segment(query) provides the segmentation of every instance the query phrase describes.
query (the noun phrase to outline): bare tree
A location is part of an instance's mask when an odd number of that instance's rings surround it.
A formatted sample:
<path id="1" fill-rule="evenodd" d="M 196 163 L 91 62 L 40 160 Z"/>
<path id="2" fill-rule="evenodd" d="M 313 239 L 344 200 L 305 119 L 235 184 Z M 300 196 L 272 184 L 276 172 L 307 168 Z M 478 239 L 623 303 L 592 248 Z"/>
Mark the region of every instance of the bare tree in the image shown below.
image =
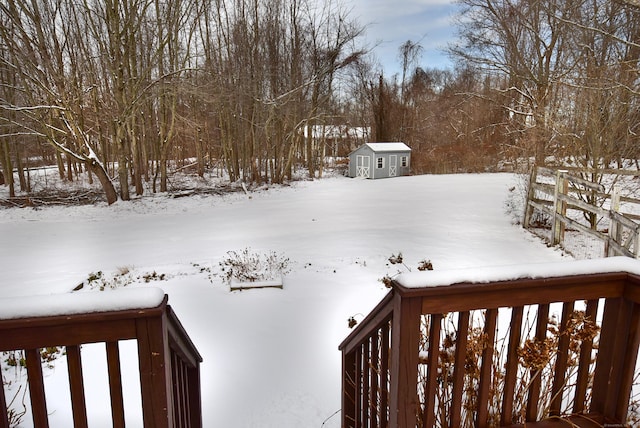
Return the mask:
<path id="1" fill-rule="evenodd" d="M 508 77 L 508 85 L 504 90 L 509 94 L 509 98 L 499 97 L 506 102 L 503 107 L 510 113 L 511 132 L 519 134 L 520 145 L 532 147 L 528 152 L 535 155 L 536 163 L 544 165 L 546 156 L 550 154 L 554 138 L 552 123 L 559 107 L 553 103 L 559 99 L 555 95 L 559 82 L 572 66 L 566 52 L 572 48 L 567 42 L 570 33 L 567 22 L 574 10 L 572 2 L 504 0 L 489 0 L 485 1 L 463 0 L 464 14 L 469 19 L 461 24 L 461 36 L 465 42 L 463 46 L 452 48 L 452 53 L 490 73 L 501 74 Z"/>
<path id="2" fill-rule="evenodd" d="M 2 117 L 5 123 L 19 128 L 21 134 L 45 140 L 60 153 L 87 166 L 100 180 L 109 204 L 116 200 L 114 186 L 94 150 L 90 136 L 81 125 L 83 115 L 80 110 L 84 103 L 82 82 L 74 81 L 68 70 L 70 58 L 67 41 L 81 38 L 65 18 L 71 3 L 61 0 L 51 3 L 46 1 L 20 2 L 9 0 L 0 4 L 3 23 L 7 23 L 0 31 L 0 38 L 8 54 L 3 58 L 4 64 L 16 78 L 16 86 L 21 97 L 3 100 L 2 108 L 5 112 Z"/>
<path id="3" fill-rule="evenodd" d="M 505 131 L 516 138 L 514 142 L 525 154 L 534 153 L 537 164 L 543 164 L 547 156 L 552 155 L 560 162 L 570 159 L 580 165 L 599 168 L 626 157 L 634 157 L 636 130 L 638 83 L 638 9 L 628 2 L 599 0 L 574 2 L 499 0 L 480 1 L 463 0 L 469 20 L 460 28 L 466 45 L 451 49 L 458 57 L 476 64 L 486 73 L 501 75 L 509 80 L 505 88 L 495 88 L 493 97 L 509 114 Z"/>

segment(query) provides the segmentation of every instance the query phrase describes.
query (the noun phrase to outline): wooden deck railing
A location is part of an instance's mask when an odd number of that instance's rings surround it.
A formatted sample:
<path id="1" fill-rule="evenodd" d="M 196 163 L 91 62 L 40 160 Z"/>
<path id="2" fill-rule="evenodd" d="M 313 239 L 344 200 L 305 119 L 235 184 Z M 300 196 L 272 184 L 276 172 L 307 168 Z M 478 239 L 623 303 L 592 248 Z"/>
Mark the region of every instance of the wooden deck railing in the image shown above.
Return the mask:
<path id="1" fill-rule="evenodd" d="M 83 375 L 81 345 L 104 342 L 107 362 L 111 412 L 114 427 L 125 427 L 125 406 L 123 395 L 119 341 L 137 339 L 143 425 L 147 428 L 198 428 L 202 427 L 199 365 L 202 359 L 183 327 L 169 305 L 166 297 L 157 307 L 82 314 L 49 316 L 0 320 L 0 351 L 24 350 L 33 423 L 36 428 L 47 428 L 49 424 L 40 349 L 57 346 L 65 346 L 74 428 L 88 427 L 85 399 L 85 385 L 88 379 Z M 9 424 L 4 390 L 0 387 L 0 428 L 8 428 Z"/>
<path id="2" fill-rule="evenodd" d="M 511 280 L 486 283 L 459 283 L 445 286 L 409 287 L 400 280 L 393 283 L 393 289 L 340 346 L 343 358 L 342 393 L 342 428 L 476 427 L 515 426 L 572 426 L 624 426 L 637 403 L 630 399 L 640 340 L 640 277 L 626 272 L 608 272 L 547 278 Z"/>

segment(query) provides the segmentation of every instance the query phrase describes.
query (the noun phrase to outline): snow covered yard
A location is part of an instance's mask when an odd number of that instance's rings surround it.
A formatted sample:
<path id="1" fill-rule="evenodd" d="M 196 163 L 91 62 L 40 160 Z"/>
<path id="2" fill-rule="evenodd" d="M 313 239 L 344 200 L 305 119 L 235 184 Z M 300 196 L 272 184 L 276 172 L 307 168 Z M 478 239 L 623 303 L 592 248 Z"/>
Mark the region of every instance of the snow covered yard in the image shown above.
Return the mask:
<path id="1" fill-rule="evenodd" d="M 507 196 L 516 179 L 512 174 L 484 174 L 476 175 L 416 176 L 374 181 L 338 178 L 299 182 L 254 193 L 172 199 L 160 196 L 107 206 L 60 207 L 0 210 L 0 234 L 5 251 L 1 259 L 0 297 L 69 292 L 84 281 L 83 293 L 90 287 L 89 278 L 99 276 L 110 282 L 115 278 L 131 287 L 159 286 L 169 294 L 169 301 L 203 356 L 202 375 L 203 420 L 206 427 L 265 427 L 281 428 L 318 427 L 340 408 L 340 355 L 337 346 L 350 331 L 346 320 L 353 315 L 359 321 L 388 291 L 378 279 L 398 273 L 398 267 L 387 262 L 390 255 L 402 252 L 405 264 L 413 270 L 422 259 L 431 259 L 436 270 L 555 261 L 564 257 L 560 251 L 553 249 L 514 224 L 504 208 Z M 218 266 L 228 252 L 249 248 L 257 252 L 278 252 L 289 258 L 291 271 L 284 279 L 284 288 L 230 292 Z M 69 426 L 70 411 L 50 404 L 53 427 Z M 93 420 L 104 420 L 109 409 L 99 408 Z M 326 422 L 324 427 L 339 427 L 337 415 Z M 100 364 L 92 359 L 82 359 L 86 364 Z M 58 366 L 50 376 L 53 384 L 56 377 Z"/>

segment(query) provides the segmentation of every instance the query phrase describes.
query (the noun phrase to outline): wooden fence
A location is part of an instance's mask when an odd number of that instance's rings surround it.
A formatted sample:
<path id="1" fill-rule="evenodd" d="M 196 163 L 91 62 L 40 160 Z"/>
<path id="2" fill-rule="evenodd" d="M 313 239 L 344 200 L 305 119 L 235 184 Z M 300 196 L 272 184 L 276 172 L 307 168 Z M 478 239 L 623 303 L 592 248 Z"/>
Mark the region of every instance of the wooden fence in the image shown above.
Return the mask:
<path id="1" fill-rule="evenodd" d="M 509 280 L 484 283 L 461 283 L 445 286 L 404 286 L 402 280 L 393 283 L 393 289 L 341 344 L 343 366 L 342 383 L 342 428 L 483 427 L 509 426 L 528 427 L 578 426 L 582 427 L 625 426 L 630 408 L 637 407 L 630 399 L 640 340 L 640 276 L 621 272 L 597 274 L 577 274 L 552 278 Z"/>
<path id="2" fill-rule="evenodd" d="M 622 202 L 640 207 L 640 199 L 621 196 L 621 186 L 613 186 L 612 193 L 607 193 L 604 185 L 577 177 L 576 173 L 585 170 L 553 170 L 539 167 L 533 169 L 530 178 L 523 225 L 526 229 L 534 226 L 534 213 L 540 213 L 551 219 L 551 224 L 549 241 L 552 245 L 563 244 L 567 228 L 579 231 L 604 242 L 604 257 L 620 255 L 637 258 L 640 254 L 640 225 L 636 222 L 640 217 L 637 213 L 624 213 L 620 210 Z M 600 171 L 599 174 L 640 176 L 639 171 Z M 590 217 L 590 221 L 585 220 L 583 213 Z"/>
<path id="3" fill-rule="evenodd" d="M 40 349 L 57 346 L 65 346 L 66 352 L 69 384 L 74 428 L 84 428 L 88 426 L 84 385 L 87 381 L 82 370 L 81 345 L 91 343 L 104 343 L 107 360 L 111 413 L 114 428 L 125 428 L 125 406 L 123 395 L 119 341 L 137 339 L 143 423 L 145 428 L 198 428 L 202 427 L 199 365 L 202 359 L 183 327 L 169 305 L 166 296 L 158 307 L 94 313 L 0 320 L 0 351 L 23 350 L 25 355 L 33 426 L 40 428 L 49 428 L 48 414 Z M 9 421 L 4 390 L 0 387 L 0 428 L 9 428 Z"/>

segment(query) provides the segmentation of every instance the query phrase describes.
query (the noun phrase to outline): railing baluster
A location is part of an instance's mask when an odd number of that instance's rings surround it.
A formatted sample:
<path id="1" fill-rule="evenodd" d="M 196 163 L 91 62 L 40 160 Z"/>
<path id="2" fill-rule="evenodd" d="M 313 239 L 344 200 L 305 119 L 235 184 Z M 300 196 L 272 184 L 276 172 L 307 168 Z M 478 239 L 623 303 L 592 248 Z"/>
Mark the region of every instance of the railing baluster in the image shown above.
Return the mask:
<path id="1" fill-rule="evenodd" d="M 425 405 L 423 423 L 423 427 L 428 428 L 434 426 L 435 420 L 435 403 L 436 391 L 438 384 L 438 364 L 441 326 L 443 314 L 433 314 L 431 316 L 428 343 L 428 351 L 427 384 L 425 390 Z"/>
<path id="2" fill-rule="evenodd" d="M 378 329 L 372 337 L 371 346 L 371 358 L 370 369 L 371 375 L 370 404 L 370 416 L 371 422 L 370 426 L 376 428 L 378 427 L 379 399 L 379 378 L 380 374 L 379 365 L 379 354 L 380 350 L 379 345 L 379 331 Z"/>
<path id="3" fill-rule="evenodd" d="M 461 414 L 464 388 L 465 364 L 467 349 L 469 322 L 470 315 L 469 311 L 465 311 L 458 314 L 458 322 L 455 346 L 453 385 L 451 409 L 449 425 L 453 428 L 461 426 Z"/>
<path id="4" fill-rule="evenodd" d="M 479 428 L 487 426 L 489 411 L 489 403 L 492 380 L 492 373 L 497 321 L 498 309 L 487 309 L 485 315 L 485 323 L 484 330 L 485 340 L 481 363 L 478 396 L 478 408 L 475 426 Z"/>
<path id="5" fill-rule="evenodd" d="M 120 360 L 119 346 L 118 342 L 106 342 L 107 368 L 108 368 L 109 386 L 111 405 L 112 422 L 114 428 L 125 428 L 125 423 L 124 406 Z"/>
<path id="6" fill-rule="evenodd" d="M 357 396 L 359 392 L 357 386 L 357 359 L 356 352 L 355 350 L 351 352 L 343 352 L 343 360 L 342 364 L 343 368 L 342 383 L 342 427 L 347 428 L 351 428 L 354 426 L 355 420 L 353 420 L 354 415 L 357 414 L 356 405 Z"/>
<path id="7" fill-rule="evenodd" d="M 181 422 L 183 427 L 187 428 L 189 427 L 188 414 L 187 387 L 186 389 L 186 364 L 180 359 L 176 356 L 178 368 L 179 376 L 179 395 L 177 398 L 180 403 L 181 413 L 179 413 Z"/>
<path id="8" fill-rule="evenodd" d="M 513 415 L 513 408 L 515 387 L 517 379 L 518 363 L 518 357 L 517 352 L 520 345 L 524 306 L 512 307 L 512 311 L 509 338 L 509 343 L 507 353 L 506 371 L 505 375 L 503 397 L 501 420 L 501 424 L 508 425 L 512 423 Z"/>
<path id="9" fill-rule="evenodd" d="M 80 347 L 76 345 L 71 346 L 66 346 L 66 352 L 68 364 L 68 369 L 71 399 L 74 424 L 74 428 L 87 428 L 88 424 L 87 419 L 86 405 L 81 358 Z"/>
<path id="10" fill-rule="evenodd" d="M 551 416 L 556 416 L 561 414 L 563 401 L 562 392 L 565 388 L 566 384 L 566 376 L 568 368 L 569 347 L 571 339 L 567 333 L 567 329 L 568 323 L 574 311 L 575 306 L 575 302 L 564 302 L 563 307 L 562 316 L 559 328 L 558 348 L 555 365 L 552 389 L 552 398 L 549 411 Z"/>
<path id="11" fill-rule="evenodd" d="M 183 428 L 184 424 L 181 416 L 183 410 L 183 406 L 181 390 L 182 389 L 181 384 L 180 361 L 176 353 L 172 352 L 171 354 L 172 366 L 172 378 L 173 382 L 172 389 L 173 393 L 174 413 L 176 416 L 175 423 L 178 428 Z"/>
<path id="12" fill-rule="evenodd" d="M 383 325 L 381 330 L 382 332 L 381 357 L 381 371 L 380 375 L 381 383 L 381 400 L 380 407 L 381 411 L 380 420 L 380 428 L 387 428 L 388 424 L 389 392 L 389 380 L 390 336 L 390 321 L 386 321 Z"/>
<path id="13" fill-rule="evenodd" d="M 189 414 L 190 428 L 201 428 L 202 426 L 201 404 L 200 395 L 200 373 L 198 367 L 189 367 L 187 370 L 187 384 L 189 408 Z"/>
<path id="14" fill-rule="evenodd" d="M 185 362 L 181 361 L 181 373 L 182 375 L 181 382 L 183 409 L 184 414 L 183 415 L 184 426 L 190 428 L 191 424 L 189 418 L 189 397 L 187 384 L 188 380 L 187 366 Z"/>
<path id="15" fill-rule="evenodd" d="M 356 368 L 355 383 L 356 387 L 355 406 L 355 413 L 354 411 L 355 419 L 355 428 L 361 428 L 363 422 L 362 417 L 363 395 L 363 356 L 362 345 L 357 348 L 356 353 Z"/>
<path id="16" fill-rule="evenodd" d="M 587 391 L 590 381 L 590 367 L 592 363 L 593 340 L 586 340 L 581 343 L 579 361 L 576 379 L 576 389 L 573 407 L 573 412 L 577 414 L 582 413 L 585 409 L 585 404 L 587 397 Z M 588 301 L 585 311 L 585 319 L 586 319 L 596 323 L 599 301 L 596 299 Z"/>
<path id="17" fill-rule="evenodd" d="M 363 398 L 362 411 L 362 421 L 363 427 L 368 427 L 370 403 L 369 404 L 370 392 L 370 338 L 368 338 L 363 345 L 363 368 L 362 366 L 363 374 L 363 389 L 362 394 Z"/>
<path id="18" fill-rule="evenodd" d="M 2 361 L 0 361 L 0 428 L 10 428 L 9 426 L 8 413 L 5 395 L 4 388 L 4 384 L 2 378 Z"/>
<path id="19" fill-rule="evenodd" d="M 33 420 L 34 426 L 38 428 L 48 428 L 48 418 L 44 385 L 40 349 L 26 349 L 26 364 L 30 396 Z"/>
<path id="20" fill-rule="evenodd" d="M 527 421 L 538 421 L 538 411 L 542 381 L 541 374 L 542 369 L 531 369 L 531 378 L 529 388 L 527 401 L 526 418 Z M 549 304 L 542 304 L 538 306 L 535 340 L 537 344 L 542 344 L 545 340 L 547 336 L 548 321 L 549 315 Z"/>

